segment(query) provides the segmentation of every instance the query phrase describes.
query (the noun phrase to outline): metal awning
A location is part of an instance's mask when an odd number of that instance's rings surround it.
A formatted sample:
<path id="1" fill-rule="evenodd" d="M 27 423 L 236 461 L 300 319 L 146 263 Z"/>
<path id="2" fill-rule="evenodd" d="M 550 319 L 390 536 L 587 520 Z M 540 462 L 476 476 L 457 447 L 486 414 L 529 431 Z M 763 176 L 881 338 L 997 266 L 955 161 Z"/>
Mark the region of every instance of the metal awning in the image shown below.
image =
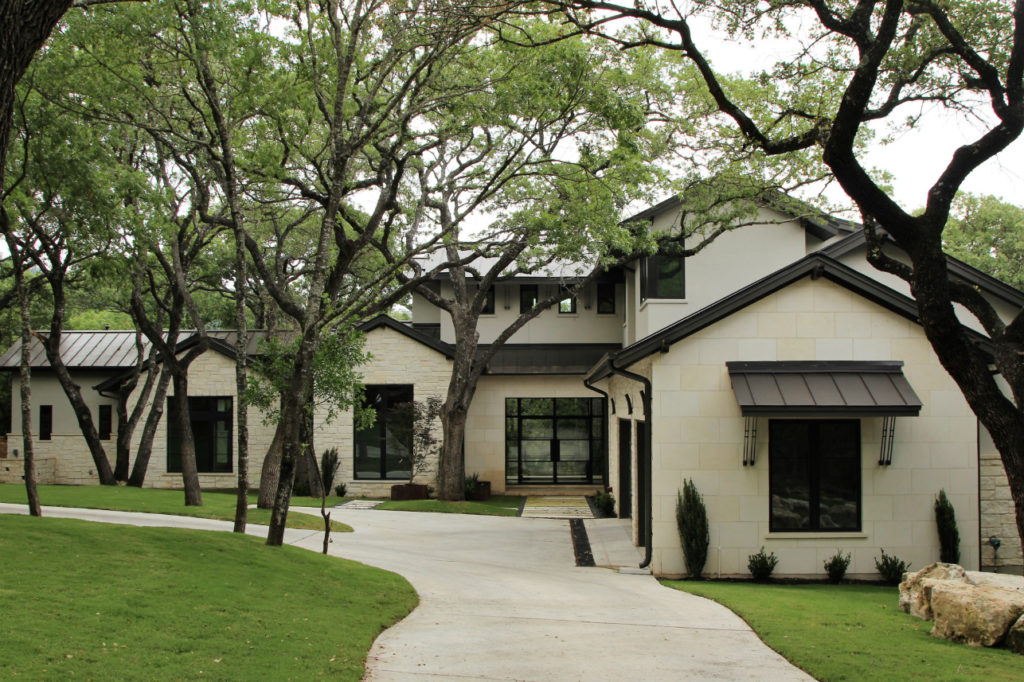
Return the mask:
<path id="1" fill-rule="evenodd" d="M 778 361 L 774 362 L 727 362 L 733 389 L 744 416 L 804 416 L 813 417 L 918 416 L 922 404 L 902 372 L 903 361 Z"/>

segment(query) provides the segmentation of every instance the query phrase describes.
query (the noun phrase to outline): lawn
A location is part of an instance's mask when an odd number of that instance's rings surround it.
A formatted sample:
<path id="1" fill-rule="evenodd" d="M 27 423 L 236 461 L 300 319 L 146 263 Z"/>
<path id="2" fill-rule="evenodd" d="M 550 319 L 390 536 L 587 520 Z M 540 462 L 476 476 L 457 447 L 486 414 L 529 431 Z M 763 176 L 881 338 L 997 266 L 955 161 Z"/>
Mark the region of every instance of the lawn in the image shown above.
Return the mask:
<path id="1" fill-rule="evenodd" d="M 185 507 L 183 491 L 121 486 L 77 486 L 43 485 L 37 487 L 42 505 L 181 515 L 220 520 L 234 521 L 236 493 L 227 491 L 203 490 L 203 507 Z M 289 512 L 287 519 L 287 527 L 297 529 L 323 530 L 323 521 L 321 517 L 298 512 Z M 26 500 L 25 487 L 19 484 L 0 484 L 0 502 L 25 504 Z M 271 511 L 251 508 L 247 511 L 247 523 L 259 525 L 269 525 Z M 291 498 L 294 505 L 320 507 L 320 498 Z M 352 532 L 351 527 L 332 520 L 332 530 L 340 532 Z M 328 497 L 328 505 L 338 504 L 342 498 Z M 256 504 L 257 495 L 249 494 L 250 504 Z"/>
<path id="2" fill-rule="evenodd" d="M 904 613 L 899 609 L 897 588 L 866 585 L 763 585 L 748 583 L 677 581 L 664 581 L 665 585 L 718 601 L 743 617 L 769 646 L 819 680 L 988 680 L 1024 680 L 1024 657 L 1002 649 L 975 648 L 929 637 L 933 625 Z"/>
<path id="3" fill-rule="evenodd" d="M 485 502 L 467 501 L 452 502 L 436 500 L 385 501 L 376 508 L 381 510 L 453 513 L 476 515 L 516 516 L 522 499 L 521 496 L 499 496 L 495 495 Z"/>
<path id="4" fill-rule="evenodd" d="M 114 525 L 0 514 L 0 552 L 7 568 L 0 590 L 4 616 L 0 621 L 0 655 L 4 679 L 232 680 L 361 679 L 369 646 L 380 632 L 409 613 L 417 604 L 416 592 L 401 576 L 356 563 L 292 547 L 267 548 L 259 538 L 226 533 Z"/>

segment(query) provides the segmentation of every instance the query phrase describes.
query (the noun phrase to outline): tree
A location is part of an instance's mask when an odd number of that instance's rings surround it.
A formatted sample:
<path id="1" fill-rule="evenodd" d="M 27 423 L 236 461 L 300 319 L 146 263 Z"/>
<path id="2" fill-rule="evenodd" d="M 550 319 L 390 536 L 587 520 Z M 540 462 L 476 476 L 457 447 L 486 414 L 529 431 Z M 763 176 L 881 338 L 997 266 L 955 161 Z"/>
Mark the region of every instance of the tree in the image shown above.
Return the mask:
<path id="1" fill-rule="evenodd" d="M 944 248 L 947 252 L 974 267 L 1020 289 L 1024 289 L 1024 215 L 1024 208 L 1002 201 L 995 197 L 960 194 L 954 201 L 951 217 L 943 233 Z"/>
<path id="2" fill-rule="evenodd" d="M 825 0 L 731 0 L 693 5 L 684 12 L 676 3 L 640 2 L 626 5 L 598 0 L 577 0 L 558 4 L 575 30 L 604 35 L 626 50 L 638 45 L 654 45 L 673 53 L 691 69 L 719 114 L 706 124 L 797 173 L 821 162 L 856 206 L 864 222 L 870 264 L 907 282 L 917 304 L 920 323 L 937 356 L 999 449 L 1013 497 L 1019 534 L 1024 538 L 1024 367 L 1019 358 L 1024 346 L 1024 313 L 1005 321 L 980 293 L 948 276 L 942 236 L 952 213 L 957 192 L 972 171 L 1007 149 L 1024 131 L 1024 1 L 939 3 L 932 0 L 871 0 L 832 2 Z M 864 161 L 865 140 L 882 124 L 894 131 L 920 124 L 920 110 L 925 104 L 973 116 L 981 128 L 975 139 L 956 148 L 928 191 L 923 212 L 915 215 L 898 204 L 880 177 Z M 744 80 L 723 75 L 714 68 L 692 21 L 697 16 L 707 17 L 739 40 L 751 41 L 762 35 L 781 36 L 793 46 L 793 54 L 756 69 Z M 992 342 L 992 356 L 977 347 L 955 313 L 954 304 L 960 304 L 979 320 Z M 628 39 L 608 33 L 609 22 L 620 19 L 638 22 L 636 32 Z M 893 254 L 882 235 L 890 238 L 906 260 Z"/>

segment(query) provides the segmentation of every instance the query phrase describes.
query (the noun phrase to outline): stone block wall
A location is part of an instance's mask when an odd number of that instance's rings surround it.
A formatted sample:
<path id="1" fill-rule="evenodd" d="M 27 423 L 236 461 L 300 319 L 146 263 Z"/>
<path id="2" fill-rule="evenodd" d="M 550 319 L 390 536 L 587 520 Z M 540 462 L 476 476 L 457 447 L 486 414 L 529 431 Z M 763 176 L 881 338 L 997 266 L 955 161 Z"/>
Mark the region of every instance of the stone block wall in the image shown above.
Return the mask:
<path id="1" fill-rule="evenodd" d="M 1001 459 L 986 431 L 982 428 L 979 439 L 980 447 L 980 479 L 979 486 L 981 521 L 981 570 L 986 571 L 1021 574 L 1023 569 L 1021 547 L 1010 489 Z M 989 541 L 992 536 L 998 538 L 1001 544 L 997 553 Z M 961 528 L 961 537 L 965 531 Z"/>

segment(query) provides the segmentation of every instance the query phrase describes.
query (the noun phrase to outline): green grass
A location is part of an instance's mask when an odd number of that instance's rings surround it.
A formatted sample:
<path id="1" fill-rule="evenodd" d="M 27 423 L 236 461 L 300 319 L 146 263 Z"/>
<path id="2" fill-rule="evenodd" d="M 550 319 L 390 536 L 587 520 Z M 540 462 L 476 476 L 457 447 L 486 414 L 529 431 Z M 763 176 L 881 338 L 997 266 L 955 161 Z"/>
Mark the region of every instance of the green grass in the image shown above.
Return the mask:
<path id="1" fill-rule="evenodd" d="M 145 528 L 0 514 L 0 552 L 6 568 L 0 587 L 0 658 L 4 679 L 161 680 L 207 679 L 216 680 L 361 679 L 369 646 L 381 631 L 409 613 L 419 601 L 413 588 L 400 576 L 356 563 L 292 547 L 267 548 L 259 538 L 234 534 L 159 528 Z"/>
<path id="2" fill-rule="evenodd" d="M 376 508 L 382 510 L 431 512 L 502 516 L 516 516 L 522 498 L 518 496 L 492 496 L 488 501 L 482 502 L 469 501 L 451 502 L 435 500 L 386 501 Z"/>
<path id="3" fill-rule="evenodd" d="M 819 680 L 988 680 L 1024 680 L 1024 658 L 1007 650 L 971 647 L 931 637 L 932 624 L 903 613 L 899 608 L 897 588 L 866 585 L 760 585 L 749 583 L 663 581 L 668 586 L 718 601 L 745 619 L 770 647 Z"/>
<path id="4" fill-rule="evenodd" d="M 37 487 L 42 505 L 181 515 L 220 520 L 234 521 L 236 493 L 227 491 L 203 490 L 203 507 L 185 507 L 183 491 L 121 486 L 77 486 L 46 485 Z M 323 530 L 322 517 L 298 512 L 289 512 L 287 519 L 287 527 L 295 529 Z M 26 496 L 24 486 L 19 484 L 0 484 L 0 502 L 25 504 Z M 247 523 L 259 525 L 269 525 L 271 511 L 250 508 L 247 513 Z M 292 503 L 299 506 L 320 506 L 319 498 L 292 498 Z M 332 521 L 332 531 L 351 532 L 351 527 L 336 521 Z M 328 497 L 328 505 L 338 504 L 340 498 Z M 249 494 L 250 504 L 256 504 L 257 494 Z"/>

